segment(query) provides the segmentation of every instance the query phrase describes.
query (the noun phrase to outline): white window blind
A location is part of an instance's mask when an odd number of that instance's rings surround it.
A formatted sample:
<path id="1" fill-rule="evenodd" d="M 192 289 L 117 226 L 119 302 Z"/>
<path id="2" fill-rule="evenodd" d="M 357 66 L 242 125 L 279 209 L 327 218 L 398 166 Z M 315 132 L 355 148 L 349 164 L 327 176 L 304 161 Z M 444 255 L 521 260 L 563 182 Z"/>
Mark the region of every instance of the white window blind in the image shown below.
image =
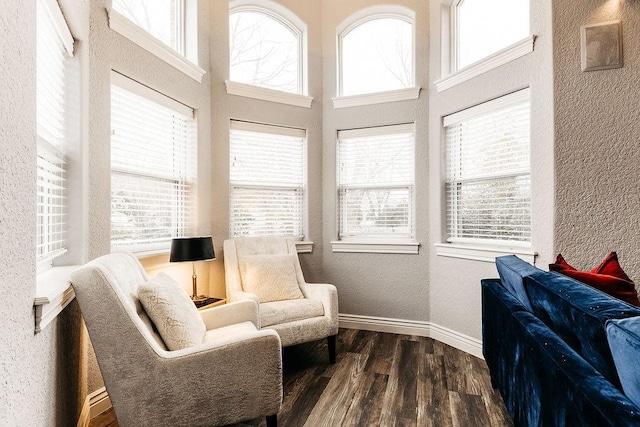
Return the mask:
<path id="1" fill-rule="evenodd" d="M 338 131 L 338 163 L 339 235 L 340 240 L 364 238 L 397 238 L 412 239 L 414 235 L 414 138 L 414 124 L 409 124 L 363 129 Z"/>
<path id="2" fill-rule="evenodd" d="M 281 235 L 302 239 L 304 235 L 304 223 L 306 172 L 306 134 L 304 130 L 272 126 L 236 121 L 231 121 L 230 140 L 230 233 L 232 237 L 256 235 Z"/>
<path id="3" fill-rule="evenodd" d="M 530 130 L 530 112 L 529 89 L 520 91 L 460 112 L 444 118 L 446 145 L 446 185 L 448 242 L 480 242 L 521 246 L 530 246 L 531 234 Z"/>
<path id="4" fill-rule="evenodd" d="M 111 123 L 112 127 L 111 150 L 111 247 L 133 251 L 163 249 L 168 248 L 171 238 L 186 236 L 191 233 L 195 214 L 194 186 L 196 138 L 194 114 L 192 109 L 114 72 L 112 78 Z"/>
<path id="5" fill-rule="evenodd" d="M 65 66 L 67 58 L 73 54 L 73 40 L 58 5 L 55 0 L 38 0 L 37 5 L 37 90 L 36 115 L 38 144 L 37 144 L 37 216 L 36 251 L 37 260 L 48 261 L 65 252 L 67 222 L 65 196 L 65 163 L 64 150 L 65 128 Z"/>

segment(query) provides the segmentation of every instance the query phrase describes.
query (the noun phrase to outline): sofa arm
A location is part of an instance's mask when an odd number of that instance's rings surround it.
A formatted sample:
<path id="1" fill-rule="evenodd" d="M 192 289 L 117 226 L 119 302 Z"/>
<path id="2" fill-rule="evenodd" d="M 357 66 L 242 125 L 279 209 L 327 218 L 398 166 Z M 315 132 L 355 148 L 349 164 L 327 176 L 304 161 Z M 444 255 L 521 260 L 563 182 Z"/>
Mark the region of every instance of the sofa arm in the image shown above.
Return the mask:
<path id="1" fill-rule="evenodd" d="M 252 300 L 244 300 L 206 309 L 199 311 L 207 330 L 209 330 L 247 321 L 251 321 L 259 330 L 258 305 Z"/>
<path id="2" fill-rule="evenodd" d="M 316 300 L 322 303 L 324 310 L 324 315 L 329 318 L 331 325 L 331 334 L 334 335 L 338 333 L 338 298 L 336 286 L 330 284 L 310 283 L 302 283 L 300 288 L 305 298 Z"/>
<path id="3" fill-rule="evenodd" d="M 176 351 L 164 352 L 155 361 L 153 365 L 140 370 L 145 390 L 142 394 L 126 394 L 140 396 L 123 403 L 131 410 L 139 413 L 144 410 L 144 421 L 150 425 L 180 425 L 189 419 L 189 426 L 224 425 L 277 413 L 282 403 L 282 365 L 280 340 L 278 334 L 272 330 L 250 332 L 218 341 L 191 347 Z M 213 410 L 225 406 L 225 411 Z M 148 398 L 152 401 L 151 405 L 146 405 Z M 157 408 L 173 408 L 162 411 Z M 121 421 L 125 426 L 126 420 Z"/>

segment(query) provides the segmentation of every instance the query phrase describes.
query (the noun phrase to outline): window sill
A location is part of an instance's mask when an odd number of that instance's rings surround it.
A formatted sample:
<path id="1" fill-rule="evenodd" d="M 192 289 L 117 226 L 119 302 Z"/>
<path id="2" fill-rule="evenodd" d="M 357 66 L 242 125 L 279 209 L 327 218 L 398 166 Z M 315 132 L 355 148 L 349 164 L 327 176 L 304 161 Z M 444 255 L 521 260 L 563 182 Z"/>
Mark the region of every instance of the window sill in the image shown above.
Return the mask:
<path id="1" fill-rule="evenodd" d="M 441 92 L 471 79 L 496 68 L 532 52 L 534 49 L 535 36 L 532 35 L 528 37 L 486 57 L 455 72 L 434 82 L 436 87 L 437 92 Z"/>
<path id="2" fill-rule="evenodd" d="M 264 88 L 253 85 L 225 80 L 227 94 L 284 104 L 299 107 L 310 108 L 314 97 L 298 94 L 290 93 L 282 91 Z"/>
<path id="3" fill-rule="evenodd" d="M 380 242 L 331 241 L 332 252 L 337 253 L 372 253 L 395 254 L 418 254 L 420 243 L 411 241 L 395 242 Z"/>
<path id="4" fill-rule="evenodd" d="M 311 241 L 296 241 L 295 243 L 297 251 L 297 253 L 312 253 L 313 249 L 313 242 Z"/>
<path id="5" fill-rule="evenodd" d="M 403 89 L 381 92 L 366 94 L 362 94 L 349 96 L 345 96 L 333 98 L 333 105 L 335 109 L 370 105 L 418 99 L 421 89 L 420 87 L 412 87 Z"/>
<path id="6" fill-rule="evenodd" d="M 146 31 L 113 9 L 109 11 L 109 25 L 111 29 L 159 58 L 198 82 L 201 83 L 204 75 L 206 71 L 183 56 L 178 53 L 173 49 L 163 43 Z"/>
<path id="7" fill-rule="evenodd" d="M 37 288 L 36 297 L 34 301 L 35 313 L 35 333 L 39 333 L 60 314 L 69 303 L 75 298 L 75 294 L 69 280 L 71 273 L 81 266 L 65 266 L 63 267 L 53 267 L 41 274 L 37 278 Z"/>
<path id="8" fill-rule="evenodd" d="M 497 256 L 516 255 L 522 259 L 534 265 L 537 256 L 537 252 L 528 250 L 521 248 L 514 248 L 483 246 L 473 246 L 460 244 L 445 243 L 435 244 L 437 256 L 456 258 L 494 263 Z"/>

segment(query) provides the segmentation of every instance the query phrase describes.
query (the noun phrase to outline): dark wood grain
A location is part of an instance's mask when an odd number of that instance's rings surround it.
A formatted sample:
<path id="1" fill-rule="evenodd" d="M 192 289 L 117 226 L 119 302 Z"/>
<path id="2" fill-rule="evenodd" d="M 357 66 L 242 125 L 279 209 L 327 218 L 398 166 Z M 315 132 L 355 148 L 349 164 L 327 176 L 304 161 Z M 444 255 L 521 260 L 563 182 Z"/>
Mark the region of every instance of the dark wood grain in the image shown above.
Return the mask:
<path id="1" fill-rule="evenodd" d="M 500 396 L 491 386 L 488 370 L 484 361 L 430 338 L 365 331 L 341 329 L 337 338 L 337 362 L 332 365 L 327 362 L 327 341 L 323 340 L 287 348 L 283 351 L 283 375 L 284 398 L 282 407 L 278 415 L 278 425 L 282 427 L 362 426 L 475 427 L 513 427 Z M 112 410 L 91 421 L 91 427 L 118 427 Z M 234 427 L 266 427 L 265 418 L 232 425 Z"/>

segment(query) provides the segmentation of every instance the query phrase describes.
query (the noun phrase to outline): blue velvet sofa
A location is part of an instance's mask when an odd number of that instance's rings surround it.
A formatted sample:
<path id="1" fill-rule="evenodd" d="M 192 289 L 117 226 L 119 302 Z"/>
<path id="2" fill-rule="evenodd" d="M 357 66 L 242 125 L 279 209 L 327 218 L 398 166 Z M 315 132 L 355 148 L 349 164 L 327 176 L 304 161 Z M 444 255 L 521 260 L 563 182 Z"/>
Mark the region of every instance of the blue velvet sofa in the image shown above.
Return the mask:
<path id="1" fill-rule="evenodd" d="M 490 371 L 493 386 L 500 392 L 515 426 L 640 426 L 640 309 L 609 296 L 593 288 L 557 273 L 543 271 L 514 256 L 496 258 L 500 279 L 482 279 L 483 353 Z"/>

